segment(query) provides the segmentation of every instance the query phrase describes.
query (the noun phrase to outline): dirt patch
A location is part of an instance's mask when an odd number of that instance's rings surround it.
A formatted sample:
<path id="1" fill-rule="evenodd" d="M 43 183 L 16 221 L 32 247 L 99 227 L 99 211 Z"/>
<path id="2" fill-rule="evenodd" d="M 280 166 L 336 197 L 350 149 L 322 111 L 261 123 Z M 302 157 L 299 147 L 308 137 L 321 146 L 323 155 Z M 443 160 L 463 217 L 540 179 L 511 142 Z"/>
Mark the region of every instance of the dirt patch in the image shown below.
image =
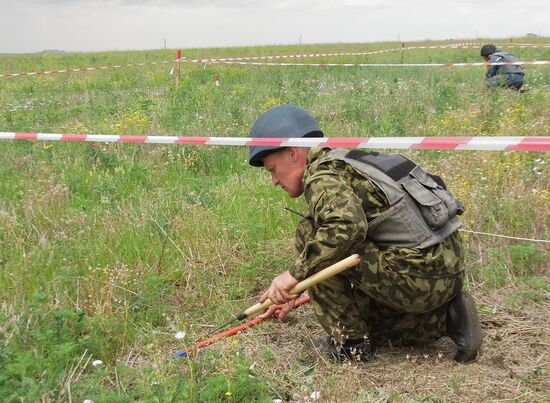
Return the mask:
<path id="1" fill-rule="evenodd" d="M 310 340 L 326 335 L 316 322 L 311 306 L 302 306 L 288 323 L 267 323 L 238 336 L 238 343 L 243 346 L 251 361 L 255 362 L 254 371 L 270 379 L 286 392 L 285 401 L 311 401 L 319 391 L 319 401 L 349 402 L 354 401 L 432 400 L 459 401 L 512 400 L 523 401 L 548 401 L 550 397 L 550 293 L 544 292 L 534 301 L 512 302 L 518 290 L 511 288 L 496 291 L 472 292 L 479 306 L 484 336 L 482 350 L 477 360 L 468 364 L 460 364 L 452 360 L 456 350 L 454 343 L 446 337 L 429 346 L 421 348 L 380 348 L 372 362 L 337 364 L 320 355 L 311 345 Z M 264 354 L 268 348 L 273 354 Z"/>

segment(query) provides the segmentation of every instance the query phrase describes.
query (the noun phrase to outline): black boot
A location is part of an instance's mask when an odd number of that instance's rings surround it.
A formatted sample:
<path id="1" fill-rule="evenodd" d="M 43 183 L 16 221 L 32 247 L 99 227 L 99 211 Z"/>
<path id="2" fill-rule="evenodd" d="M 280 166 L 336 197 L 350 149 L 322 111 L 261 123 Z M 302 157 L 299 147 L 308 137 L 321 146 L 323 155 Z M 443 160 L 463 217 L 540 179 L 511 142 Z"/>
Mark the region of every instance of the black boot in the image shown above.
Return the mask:
<path id="1" fill-rule="evenodd" d="M 357 340 L 347 340 L 342 344 L 339 343 L 330 336 L 325 338 L 316 340 L 313 341 L 313 346 L 322 351 L 331 358 L 339 361 L 343 361 L 347 360 L 352 361 L 369 361 L 373 359 L 375 350 L 374 344 L 367 337 Z"/>
<path id="2" fill-rule="evenodd" d="M 482 331 L 478 316 L 475 302 L 472 296 L 465 292 L 461 292 L 448 303 L 447 308 L 447 316 L 446 320 L 447 334 L 454 342 L 457 346 L 457 353 L 454 358 L 457 362 L 467 362 L 476 358 L 479 349 L 482 343 Z"/>

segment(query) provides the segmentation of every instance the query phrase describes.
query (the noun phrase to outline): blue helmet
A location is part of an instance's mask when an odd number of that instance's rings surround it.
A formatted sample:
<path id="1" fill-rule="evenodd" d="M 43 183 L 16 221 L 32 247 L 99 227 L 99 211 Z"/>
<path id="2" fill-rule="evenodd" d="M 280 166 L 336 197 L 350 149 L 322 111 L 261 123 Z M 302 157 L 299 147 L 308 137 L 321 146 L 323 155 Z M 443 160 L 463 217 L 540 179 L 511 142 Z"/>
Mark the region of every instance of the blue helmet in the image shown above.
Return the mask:
<path id="1" fill-rule="evenodd" d="M 307 112 L 303 109 L 295 105 L 289 104 L 284 104 L 272 108 L 265 112 L 257 119 L 252 128 L 250 133 L 250 137 L 257 138 L 293 138 L 316 137 L 323 137 L 323 133 L 314 118 Z M 249 164 L 256 167 L 263 166 L 262 158 L 271 153 L 284 148 L 284 146 L 251 146 L 249 153 Z"/>

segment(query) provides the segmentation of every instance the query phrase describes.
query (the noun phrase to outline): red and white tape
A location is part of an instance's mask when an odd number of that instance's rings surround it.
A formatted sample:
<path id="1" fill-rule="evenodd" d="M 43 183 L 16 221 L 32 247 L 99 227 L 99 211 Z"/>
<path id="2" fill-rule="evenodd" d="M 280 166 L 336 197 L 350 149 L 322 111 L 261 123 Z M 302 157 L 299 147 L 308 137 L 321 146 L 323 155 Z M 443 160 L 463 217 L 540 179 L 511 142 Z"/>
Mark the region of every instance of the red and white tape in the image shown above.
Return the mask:
<path id="1" fill-rule="evenodd" d="M 282 63 L 268 62 L 257 62 L 235 61 L 230 61 L 220 62 L 221 64 L 236 65 L 272 66 L 296 66 L 319 67 L 448 67 L 473 67 L 497 65 L 550 65 L 550 60 L 532 61 L 500 62 L 490 62 L 492 63 L 482 62 L 456 63 L 304 63 L 286 62 Z"/>
<path id="2" fill-rule="evenodd" d="M 396 51 L 402 48 L 394 48 L 388 49 L 365 52 L 353 52 L 331 53 L 317 53 L 299 54 L 277 55 L 251 56 L 222 58 L 191 59 L 182 60 L 182 62 L 195 63 L 217 63 L 229 61 L 267 60 L 289 59 L 304 58 L 336 57 L 343 56 L 365 56 Z"/>
<path id="3" fill-rule="evenodd" d="M 34 133 L 11 132 L 0 132 L 0 140 L 29 140 L 52 141 L 103 142 L 160 144 L 181 144 L 231 146 L 265 146 L 328 147 L 333 148 L 338 147 L 376 149 L 418 149 L 441 150 L 515 151 L 550 151 L 550 136 L 505 136 L 501 137 L 489 136 L 478 137 L 474 136 L 440 137 L 340 137 L 318 138 L 257 138 L 235 137 L 203 137 L 181 136 L 145 135 L 124 135 L 80 134 Z"/>
<path id="4" fill-rule="evenodd" d="M 484 44 L 470 43 L 461 43 L 459 44 L 452 44 L 399 47 L 366 52 L 353 52 L 331 53 L 315 53 L 299 54 L 277 55 L 253 56 L 222 58 L 191 59 L 183 60 L 181 62 L 194 63 L 211 63 L 215 64 L 225 62 L 260 60 L 270 60 L 308 58 L 333 57 L 350 56 L 366 56 L 400 51 L 405 50 L 428 49 L 459 49 L 476 48 Z M 503 47 L 539 48 L 550 48 L 550 45 L 535 45 L 525 44 L 523 45 L 497 45 Z"/>
<path id="5" fill-rule="evenodd" d="M 482 47 L 485 43 L 459 43 L 457 44 L 448 44 L 434 45 L 412 46 L 404 46 L 401 48 L 396 48 L 393 50 L 403 50 L 426 49 L 466 49 Z M 550 44 L 496 44 L 495 46 L 498 48 L 520 48 L 524 49 L 529 48 L 550 48 Z"/>
<path id="6" fill-rule="evenodd" d="M 12 73 L 8 73 L 0 74 L 0 78 L 5 77 L 35 76 L 40 75 L 48 75 L 61 73 L 74 72 L 88 72 L 96 70 L 100 70 L 117 69 L 121 68 L 130 67 L 152 65 L 174 63 L 174 61 L 154 61 L 152 62 L 146 62 L 132 63 L 124 65 L 117 65 L 99 66 L 91 67 L 75 68 L 71 68 L 56 70 L 49 70 L 28 72 Z"/>
<path id="7" fill-rule="evenodd" d="M 261 60 L 304 58 L 347 56 L 362 56 L 394 51 L 397 49 L 388 49 L 379 51 L 365 52 L 327 53 L 309 54 L 274 55 L 264 56 L 237 57 L 227 58 L 215 58 L 193 59 L 188 59 L 184 58 L 171 60 L 135 63 L 123 65 L 113 65 L 63 69 L 13 73 L 6 73 L 0 74 L 0 78 L 48 75 L 71 72 L 89 72 L 97 70 L 120 69 L 120 68 L 151 65 L 169 64 L 179 62 L 183 63 L 214 64 L 232 61 Z"/>
<path id="8" fill-rule="evenodd" d="M 255 60 L 272 60 L 285 59 L 308 58 L 330 57 L 351 56 L 366 56 L 407 50 L 422 49 L 461 49 L 474 48 L 484 45 L 481 43 L 456 43 L 452 44 L 431 45 L 419 46 L 403 46 L 395 48 L 364 52 L 321 53 L 257 56 L 222 58 L 182 59 L 160 61 L 133 63 L 122 65 L 117 65 L 99 66 L 38 71 L 0 74 L 0 78 L 7 77 L 37 76 L 42 75 L 47 75 L 71 72 L 88 72 L 97 70 L 120 69 L 118 68 L 175 63 L 179 61 L 185 63 L 214 63 Z M 511 48 L 550 48 L 549 44 L 517 44 L 511 45 L 504 44 L 496 46 Z"/>
<path id="9" fill-rule="evenodd" d="M 5 77 L 13 77 L 32 76 L 47 75 L 71 72 L 89 72 L 97 70 L 119 69 L 120 68 L 151 65 L 168 64 L 180 62 L 185 63 L 192 63 L 205 64 L 210 63 L 215 64 L 223 62 L 235 61 L 258 60 L 272 60 L 283 59 L 306 58 L 331 57 L 344 56 L 362 56 L 390 52 L 400 49 L 390 49 L 366 52 L 323 53 L 309 54 L 272 55 L 261 56 L 218 58 L 188 59 L 184 58 L 172 60 L 134 63 L 123 65 L 113 65 L 63 69 L 13 73 L 8 73 L 0 74 L 0 78 Z"/>

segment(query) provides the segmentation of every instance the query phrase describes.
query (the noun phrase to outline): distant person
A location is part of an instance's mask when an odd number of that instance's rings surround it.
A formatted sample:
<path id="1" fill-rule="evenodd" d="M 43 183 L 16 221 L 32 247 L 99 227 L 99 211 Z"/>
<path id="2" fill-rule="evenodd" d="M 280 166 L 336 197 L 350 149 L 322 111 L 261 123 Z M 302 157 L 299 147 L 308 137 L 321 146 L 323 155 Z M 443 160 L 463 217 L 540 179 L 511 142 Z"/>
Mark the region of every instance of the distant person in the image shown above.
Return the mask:
<path id="1" fill-rule="evenodd" d="M 508 64 L 503 65 L 491 65 L 487 66 L 487 71 L 485 75 L 485 82 L 487 86 L 491 88 L 498 87 L 506 87 L 517 90 L 519 91 L 523 85 L 524 81 L 524 73 L 522 68 L 520 65 Z M 509 62 L 517 62 L 518 60 L 513 54 L 499 50 L 494 44 L 486 44 L 481 49 L 481 55 L 488 63 Z"/>
<path id="2" fill-rule="evenodd" d="M 462 288 L 465 279 L 462 242 L 458 230 L 461 224 L 457 216 L 465 207 L 448 191 L 440 178 L 429 174 L 409 159 L 399 155 L 387 155 L 340 148 L 303 148 L 284 146 L 251 146 L 249 162 L 251 166 L 265 168 L 271 175 L 273 185 L 280 186 L 292 199 L 303 195 L 308 208 L 295 233 L 295 249 L 298 256 L 289 269 L 276 277 L 259 301 L 269 298 L 275 303 L 263 316 L 278 312 L 279 319 L 284 319 L 297 295 L 288 293 L 299 281 L 355 252 L 362 256 L 361 264 L 310 288 L 309 292 L 315 312 L 328 337 L 313 343 L 336 359 L 371 359 L 376 344 L 409 345 L 430 343 L 445 335 L 450 336 L 457 346 L 456 361 L 465 362 L 474 360 L 482 342 L 482 333 L 474 299 Z M 298 106 L 287 104 L 271 108 L 257 119 L 251 130 L 251 137 L 261 139 L 267 137 L 299 138 L 324 137 L 320 127 L 310 114 Z"/>

